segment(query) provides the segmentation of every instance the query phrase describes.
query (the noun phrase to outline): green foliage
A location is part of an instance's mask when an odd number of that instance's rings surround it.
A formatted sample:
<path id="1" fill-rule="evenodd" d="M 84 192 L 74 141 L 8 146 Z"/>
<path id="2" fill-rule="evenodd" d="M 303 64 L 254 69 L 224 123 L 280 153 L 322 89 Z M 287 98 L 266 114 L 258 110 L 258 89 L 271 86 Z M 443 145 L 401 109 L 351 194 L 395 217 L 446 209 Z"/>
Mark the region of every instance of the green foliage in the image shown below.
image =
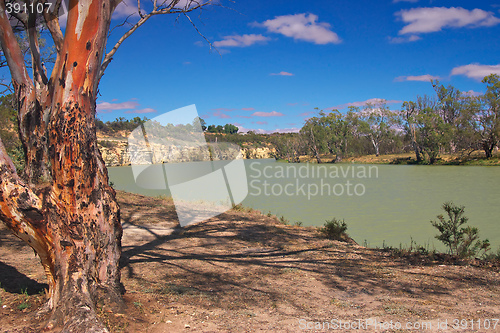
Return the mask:
<path id="1" fill-rule="evenodd" d="M 17 113 L 13 106 L 13 95 L 0 96 L 0 119 L 2 120 L 0 123 L 0 137 L 19 174 L 24 168 L 25 158 L 24 150 L 18 135 L 18 130 Z"/>
<path id="2" fill-rule="evenodd" d="M 27 288 L 21 288 L 22 300 L 22 302 L 17 306 L 19 310 L 23 310 L 27 308 L 31 307 L 31 305 L 29 302 L 29 300 L 30 296 L 28 295 Z"/>
<path id="3" fill-rule="evenodd" d="M 210 133 L 214 133 L 222 134 L 220 133 L 229 134 L 235 134 L 239 131 L 238 127 L 232 124 L 227 124 L 223 126 L 221 125 L 209 125 L 207 128 L 207 132 Z"/>
<path id="4" fill-rule="evenodd" d="M 235 134 L 237 133 L 239 129 L 235 125 L 231 124 L 226 124 L 224 127 L 224 133 L 229 134 Z"/>
<path id="5" fill-rule="evenodd" d="M 112 135 L 118 132 L 123 131 L 130 132 L 142 124 L 148 121 L 148 118 L 144 117 L 145 118 L 136 117 L 130 120 L 126 119 L 123 117 L 118 117 L 114 121 L 110 121 L 104 122 L 97 118 L 96 117 L 95 124 L 97 130 L 104 133 L 108 135 Z"/>
<path id="6" fill-rule="evenodd" d="M 488 240 L 479 240 L 479 231 L 476 227 L 466 226 L 465 225 L 468 221 L 467 217 L 463 216 L 465 210 L 465 206 L 456 206 L 451 202 L 447 202 L 442 205 L 443 210 L 447 213 L 448 220 L 441 214 L 437 216 L 438 221 L 431 221 L 431 224 L 440 232 L 435 237 L 446 245 L 450 254 L 462 257 L 477 257 L 483 250 L 485 254 L 490 249 L 490 244 Z"/>
<path id="7" fill-rule="evenodd" d="M 348 236 L 346 235 L 347 227 L 347 223 L 343 220 L 339 220 L 335 218 L 331 220 L 326 220 L 325 225 L 317 230 L 327 238 L 333 240 L 337 240 L 341 241 L 346 240 Z"/>
<path id="8" fill-rule="evenodd" d="M 334 110 L 327 114 L 319 110 L 318 116 L 309 118 L 300 131 L 312 157 L 316 159 L 318 163 L 321 163 L 320 154 L 335 154 L 335 161 L 339 163 L 346 154 L 349 141 L 353 136 L 354 125 L 356 120 L 353 116 L 351 112 L 346 115 L 344 115 L 337 110 Z"/>
<path id="9" fill-rule="evenodd" d="M 386 100 L 381 100 L 373 104 L 370 103 L 365 106 L 362 111 L 355 107 L 350 107 L 351 112 L 352 111 L 355 118 L 356 129 L 356 133 L 369 139 L 372 144 L 375 151 L 375 155 L 379 156 L 383 143 L 395 140 L 396 134 L 395 127 L 399 122 L 397 113 L 390 111 L 386 104 Z"/>
<path id="10" fill-rule="evenodd" d="M 307 148 L 304 141 L 302 136 L 298 133 L 274 133 L 267 138 L 269 142 L 275 149 L 274 155 L 273 157 L 278 160 L 285 160 L 291 163 L 296 162 L 300 162 L 299 156 L 307 154 Z"/>
<path id="11" fill-rule="evenodd" d="M 279 219 L 280 223 L 284 225 L 289 225 L 289 220 L 288 220 L 283 216 L 282 215 Z"/>
<path id="12" fill-rule="evenodd" d="M 424 164 L 434 164 L 443 148 L 449 143 L 452 135 L 452 125 L 444 121 L 443 114 L 438 106 L 436 99 L 426 96 L 419 96 L 416 102 L 404 102 L 403 105 L 404 110 L 403 115 L 403 124 L 406 132 L 411 138 L 412 145 L 416 155 L 417 162 Z"/>
<path id="13" fill-rule="evenodd" d="M 383 252 L 389 252 L 392 256 L 399 257 L 403 257 L 413 255 L 415 254 L 432 258 L 436 254 L 435 250 L 429 250 L 429 244 L 423 245 L 419 244 L 411 238 L 410 246 L 400 244 L 399 247 L 395 247 L 386 245 L 384 240 L 382 247 Z"/>

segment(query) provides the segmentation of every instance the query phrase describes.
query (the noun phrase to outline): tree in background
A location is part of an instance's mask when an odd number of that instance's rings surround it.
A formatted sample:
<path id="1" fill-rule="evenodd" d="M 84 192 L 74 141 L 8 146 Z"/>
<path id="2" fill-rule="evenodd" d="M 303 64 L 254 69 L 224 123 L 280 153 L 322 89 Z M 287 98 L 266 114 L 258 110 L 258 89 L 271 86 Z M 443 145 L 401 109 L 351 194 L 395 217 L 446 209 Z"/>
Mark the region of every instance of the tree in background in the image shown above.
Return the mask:
<path id="1" fill-rule="evenodd" d="M 17 114 L 13 106 L 14 96 L 12 94 L 0 97 L 0 119 L 2 120 L 0 123 L 0 137 L 5 143 L 5 147 L 7 152 L 11 157 L 17 171 L 21 171 L 24 167 L 24 153 L 22 145 L 18 137 L 18 131 Z"/>
<path id="2" fill-rule="evenodd" d="M 402 119 L 403 127 L 410 139 L 416 155 L 417 163 L 433 164 L 438 159 L 439 154 L 450 140 L 452 126 L 444 121 L 442 115 L 439 111 L 438 105 L 435 99 L 428 96 L 418 96 L 416 102 L 411 101 L 403 103 Z"/>
<path id="3" fill-rule="evenodd" d="M 239 130 L 238 127 L 232 124 L 226 124 L 224 127 L 224 133 L 229 134 L 236 134 L 238 131 Z"/>
<path id="4" fill-rule="evenodd" d="M 274 157 L 277 159 L 282 159 L 286 160 L 290 163 L 300 163 L 300 156 L 307 154 L 307 150 L 305 149 L 303 137 L 298 133 L 275 133 L 270 136 L 270 142 L 275 149 Z"/>
<path id="5" fill-rule="evenodd" d="M 331 112 L 321 117 L 320 122 L 321 125 L 324 129 L 324 137 L 326 146 L 329 152 L 336 155 L 335 162 L 341 162 L 344 157 L 347 153 L 348 143 L 353 138 L 354 130 L 357 126 L 357 120 L 353 113 L 349 112 L 345 115 L 341 114 L 338 110 L 332 110 Z"/>
<path id="6" fill-rule="evenodd" d="M 101 300 L 112 309 L 117 310 L 122 306 L 119 265 L 122 232 L 119 211 L 114 190 L 109 186 L 107 170 L 97 146 L 95 119 L 95 108 L 99 82 L 121 44 L 137 29 L 153 16 L 174 13 L 189 18 L 188 13 L 212 4 L 212 1 L 174 0 L 150 3 L 151 12 L 144 11 L 145 6 L 139 6 L 139 20 L 118 41 L 109 52 L 105 53 L 112 14 L 120 0 L 104 0 L 70 1 L 64 36 L 58 18 L 61 1 L 53 1 L 51 6 L 44 6 L 43 15 L 35 12 L 14 13 L 15 17 L 9 17 L 6 10 L 6 0 L 0 0 L 0 42 L 10 73 L 19 123 L 19 134 L 25 154 L 25 167 L 22 177 L 18 174 L 1 140 L 0 145 L 0 218 L 14 234 L 28 243 L 39 256 L 46 273 L 49 285 L 48 300 L 45 309 L 50 316 L 46 329 L 57 328 L 67 332 L 108 332 L 96 317 L 95 302 Z M 56 57 L 50 74 L 42 62 L 42 53 L 36 27 L 38 22 L 45 24 L 52 39 Z M 14 30 L 25 31 L 30 51 L 25 55 Z M 48 0 L 28 3 L 48 4 Z M 13 29 L 12 22 L 17 22 L 17 29 Z"/>
<path id="7" fill-rule="evenodd" d="M 317 163 L 322 163 L 321 159 L 320 154 L 324 152 L 324 149 L 322 145 L 324 142 L 324 129 L 321 124 L 319 117 L 312 117 L 307 120 L 303 127 L 301 128 L 300 133 L 302 135 L 310 153 L 313 158 L 316 158 Z M 322 111 L 319 114 L 321 118 L 324 114 Z"/>
<path id="8" fill-rule="evenodd" d="M 500 136 L 500 76 L 496 74 L 493 74 L 486 77 L 481 81 L 487 85 L 487 90 L 485 94 L 479 98 L 482 103 L 481 107 L 478 111 L 475 118 L 475 123 L 477 131 L 480 137 L 482 147 L 485 152 L 487 158 L 492 157 L 492 150 L 499 144 Z"/>
<path id="9" fill-rule="evenodd" d="M 368 137 L 374 148 L 376 156 L 380 156 L 380 147 L 383 142 L 391 140 L 395 135 L 395 126 L 398 121 L 398 117 L 397 113 L 390 111 L 386 104 L 386 100 L 381 100 L 375 104 L 371 103 L 366 105 L 361 111 L 356 107 L 350 107 L 353 115 L 357 117 L 360 134 Z"/>
<path id="10" fill-rule="evenodd" d="M 328 153 L 336 155 L 335 162 L 340 162 L 347 153 L 348 144 L 356 132 L 357 124 L 357 119 L 351 111 L 344 115 L 337 110 L 332 111 L 327 114 L 320 110 L 318 116 L 309 118 L 300 131 L 308 147 L 312 157 L 316 158 L 317 162 L 321 163 L 320 154 Z"/>

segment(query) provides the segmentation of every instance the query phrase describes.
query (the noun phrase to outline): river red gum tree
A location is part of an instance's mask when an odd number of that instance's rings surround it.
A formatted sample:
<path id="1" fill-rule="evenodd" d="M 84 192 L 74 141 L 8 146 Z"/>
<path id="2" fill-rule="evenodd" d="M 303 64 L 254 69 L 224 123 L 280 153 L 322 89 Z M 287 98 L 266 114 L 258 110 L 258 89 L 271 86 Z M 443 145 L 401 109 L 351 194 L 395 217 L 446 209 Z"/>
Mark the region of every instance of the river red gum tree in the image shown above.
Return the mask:
<path id="1" fill-rule="evenodd" d="M 121 251 L 121 229 L 119 209 L 113 189 L 109 186 L 107 170 L 97 146 L 95 120 L 96 95 L 99 81 L 117 49 L 128 36 L 151 17 L 158 14 L 177 13 L 185 14 L 210 4 L 210 2 L 183 1 L 175 0 L 158 4 L 154 1 L 148 14 L 140 12 L 138 21 L 118 42 L 108 54 L 104 54 L 112 14 L 120 0 L 71 0 L 64 36 L 57 20 L 58 7 L 43 15 L 58 54 L 50 77 L 41 62 L 34 22 L 40 19 L 33 14 L 20 14 L 16 16 L 28 34 L 33 72 L 29 75 L 26 63 L 11 26 L 12 18 L 7 17 L 5 0 L 0 0 L 0 41 L 10 72 L 17 102 L 20 137 L 25 151 L 26 165 L 23 175 L 18 175 L 0 139 L 0 218 L 14 234 L 28 243 L 38 253 L 47 276 L 49 287 L 48 301 L 44 310 L 50 315 L 45 328 L 70 332 L 107 332 L 96 316 L 95 305 L 99 299 L 116 311 L 122 307 L 119 262 Z"/>

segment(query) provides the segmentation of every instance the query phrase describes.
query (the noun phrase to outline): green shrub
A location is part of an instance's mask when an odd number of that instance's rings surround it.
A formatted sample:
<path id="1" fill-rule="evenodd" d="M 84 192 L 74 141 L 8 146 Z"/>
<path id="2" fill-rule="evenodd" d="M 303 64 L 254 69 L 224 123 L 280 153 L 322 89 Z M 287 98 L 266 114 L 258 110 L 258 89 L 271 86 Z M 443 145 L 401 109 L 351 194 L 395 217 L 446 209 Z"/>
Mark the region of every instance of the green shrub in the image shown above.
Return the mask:
<path id="1" fill-rule="evenodd" d="M 338 240 L 342 241 L 347 239 L 348 235 L 346 234 L 347 226 L 346 222 L 343 220 L 338 220 L 334 217 L 333 219 L 329 221 L 327 219 L 323 227 L 319 228 L 318 230 L 327 238 L 333 240 Z"/>
<path id="2" fill-rule="evenodd" d="M 482 250 L 484 255 L 490 248 L 490 244 L 488 240 L 479 240 L 479 231 L 476 227 L 466 226 L 465 225 L 468 221 L 467 217 L 463 216 L 465 208 L 464 206 L 456 206 L 451 202 L 447 202 L 442 205 L 443 210 L 448 214 L 448 220 L 441 214 L 437 216 L 438 221 L 431 221 L 432 225 L 441 233 L 434 237 L 446 245 L 450 254 L 462 257 L 478 257 Z"/>

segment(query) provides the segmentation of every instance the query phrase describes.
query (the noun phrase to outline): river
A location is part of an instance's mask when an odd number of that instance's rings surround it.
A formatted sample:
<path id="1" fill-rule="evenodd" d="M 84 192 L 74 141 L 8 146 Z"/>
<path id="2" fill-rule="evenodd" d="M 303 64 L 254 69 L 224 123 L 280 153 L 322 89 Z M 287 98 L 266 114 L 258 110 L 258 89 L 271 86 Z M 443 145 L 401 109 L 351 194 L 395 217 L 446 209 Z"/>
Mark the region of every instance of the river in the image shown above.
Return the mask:
<path id="1" fill-rule="evenodd" d="M 469 219 L 469 225 L 479 228 L 481 238 L 489 238 L 494 251 L 500 246 L 500 208 L 499 199 L 500 167 L 462 166 L 373 165 L 347 164 L 290 164 L 266 160 L 245 160 L 248 189 L 248 193 L 242 204 L 249 207 L 284 217 L 292 223 L 301 222 L 305 226 L 322 226 L 327 219 L 336 218 L 345 220 L 348 226 L 347 233 L 360 244 L 380 247 L 383 243 L 394 246 L 409 245 L 412 238 L 418 244 L 443 250 L 442 244 L 434 238 L 438 231 L 429 222 L 445 212 L 440 208 L 445 201 L 453 201 L 456 205 L 465 205 L 465 214 Z M 108 168 L 111 181 L 116 189 L 152 196 L 169 195 L 169 190 L 152 190 L 142 188 L 135 183 L 131 167 L 114 167 Z"/>

